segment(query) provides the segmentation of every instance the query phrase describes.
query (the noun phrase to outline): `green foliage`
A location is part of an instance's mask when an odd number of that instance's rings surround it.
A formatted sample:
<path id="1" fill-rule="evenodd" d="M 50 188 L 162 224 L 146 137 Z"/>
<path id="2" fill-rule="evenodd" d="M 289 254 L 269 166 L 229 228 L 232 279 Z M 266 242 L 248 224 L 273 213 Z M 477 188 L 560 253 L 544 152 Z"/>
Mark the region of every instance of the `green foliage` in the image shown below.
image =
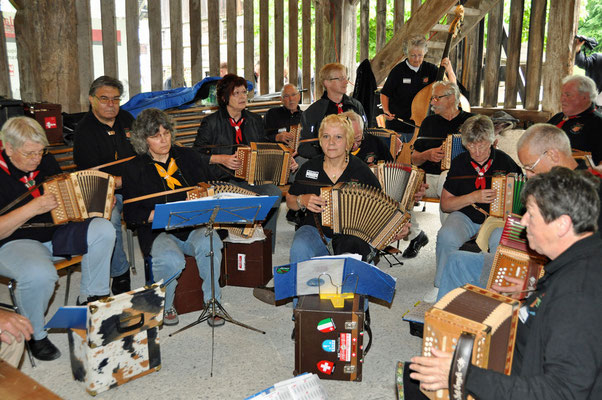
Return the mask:
<path id="1" fill-rule="evenodd" d="M 578 33 L 584 36 L 596 38 L 601 43 L 593 50 L 598 52 L 602 51 L 602 3 L 598 0 L 589 0 L 585 6 L 585 13 L 581 13 Z"/>

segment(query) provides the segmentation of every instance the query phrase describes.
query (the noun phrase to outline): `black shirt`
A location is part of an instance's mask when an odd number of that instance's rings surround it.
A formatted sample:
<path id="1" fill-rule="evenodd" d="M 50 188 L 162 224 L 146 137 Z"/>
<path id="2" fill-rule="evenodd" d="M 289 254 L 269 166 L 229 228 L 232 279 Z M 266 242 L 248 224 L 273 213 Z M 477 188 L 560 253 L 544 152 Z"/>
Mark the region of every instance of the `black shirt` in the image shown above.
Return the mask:
<path id="1" fill-rule="evenodd" d="M 475 182 L 478 176 L 476 171 L 471 164 L 472 159 L 469 152 L 463 152 L 451 161 L 451 166 L 444 184 L 444 189 L 454 196 L 460 196 L 468 194 L 476 190 Z M 494 160 L 485 174 L 486 184 L 487 189 L 491 189 L 491 177 L 496 174 L 518 173 L 523 174 L 521 168 L 503 151 L 492 148 L 490 158 L 481 165 L 482 168 L 490 159 Z M 482 224 L 485 219 L 485 215 L 470 205 L 458 210 L 465 214 L 475 223 Z M 489 213 L 489 204 L 481 203 L 476 203 L 477 206 Z"/>
<path id="2" fill-rule="evenodd" d="M 269 140 L 276 143 L 276 135 L 283 130 L 289 132 L 291 126 L 298 125 L 300 122 L 302 112 L 298 106 L 296 111 L 292 113 L 288 109 L 283 106 L 279 107 L 271 108 L 265 115 L 264 119 L 266 134 Z"/>
<path id="3" fill-rule="evenodd" d="M 434 140 L 424 139 L 422 138 L 436 138 L 445 139 L 448 135 L 460 133 L 460 128 L 464 122 L 474 114 L 460 110 L 460 112 L 453 120 L 448 120 L 437 114 L 431 115 L 425 118 L 421 125 L 418 137 L 414 144 L 414 149 L 420 152 L 441 146 L 444 141 L 438 139 Z M 427 160 L 419 166 L 427 173 L 441 175 L 441 162 L 436 163 Z"/>
<path id="4" fill-rule="evenodd" d="M 565 120 L 565 116 L 562 112 L 555 115 L 547 122 L 551 124 L 558 126 L 568 135 L 572 148 L 588 152 L 591 152 L 593 159 L 596 165 L 602 161 L 602 114 L 594 109 L 593 103 L 590 108 L 575 116 L 572 116 Z M 565 122 L 560 126 L 563 121 Z"/>
<path id="5" fill-rule="evenodd" d="M 352 153 L 367 164 L 373 164 L 379 161 L 391 162 L 394 161 L 389 149 L 385 145 L 382 139 L 373 135 L 365 134 L 357 153 Z"/>
<path id="6" fill-rule="evenodd" d="M 594 53 L 588 56 L 585 55 L 583 51 L 579 51 L 575 57 L 575 64 L 579 67 L 585 70 L 586 76 L 590 77 L 596 84 L 598 92 L 602 91 L 602 53 Z"/>

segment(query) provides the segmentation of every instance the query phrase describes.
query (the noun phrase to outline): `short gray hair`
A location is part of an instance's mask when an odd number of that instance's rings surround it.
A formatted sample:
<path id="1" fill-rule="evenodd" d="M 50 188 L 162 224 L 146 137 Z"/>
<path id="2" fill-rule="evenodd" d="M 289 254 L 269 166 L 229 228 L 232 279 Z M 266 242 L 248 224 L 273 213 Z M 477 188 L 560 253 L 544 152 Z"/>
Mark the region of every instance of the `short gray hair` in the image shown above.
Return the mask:
<path id="1" fill-rule="evenodd" d="M 577 83 L 577 88 L 578 92 L 583 94 L 587 94 L 592 102 L 595 101 L 598 94 L 597 88 L 595 82 L 590 78 L 586 76 L 578 75 L 572 75 L 570 76 L 566 76 L 562 81 L 563 86 L 568 83 L 575 82 Z"/>
<path id="2" fill-rule="evenodd" d="M 89 96 L 95 96 L 96 92 L 100 87 L 107 86 L 115 88 L 119 91 L 120 97 L 123 93 L 123 85 L 118 79 L 108 76 L 104 75 L 99 77 L 92 82 L 89 92 Z"/>
<path id="3" fill-rule="evenodd" d="M 358 114 L 352 110 L 350 110 L 340 114 L 340 116 L 342 116 L 348 118 L 352 123 L 353 125 L 353 122 L 357 122 L 359 127 L 362 132 L 364 131 L 364 121 L 362 117 Z"/>
<path id="4" fill-rule="evenodd" d="M 27 140 L 43 145 L 45 147 L 49 145 L 49 143 L 45 132 L 41 125 L 34 119 L 26 116 L 16 116 L 8 119 L 2 127 L 0 139 L 15 149 L 20 149 Z"/>
<path id="5" fill-rule="evenodd" d="M 522 134 L 517 143 L 517 150 L 520 150 L 528 146 L 529 151 L 534 154 L 541 154 L 551 149 L 555 149 L 570 157 L 572 156 L 572 151 L 569 138 L 563 130 L 553 125 L 545 123 L 538 123 L 530 127 Z"/>
<path id="6" fill-rule="evenodd" d="M 457 84 L 449 81 L 438 81 L 433 84 L 433 90 L 438 87 L 443 87 L 444 89 L 444 94 L 447 95 L 454 95 L 455 99 L 455 104 L 456 108 L 458 106 L 460 102 L 460 98 L 461 94 L 459 88 Z"/>
<path id="7" fill-rule="evenodd" d="M 416 35 L 410 37 L 404 42 L 403 49 L 406 56 L 408 56 L 409 52 L 412 48 L 418 47 L 423 49 L 425 54 L 427 53 L 428 49 L 428 45 L 426 39 L 421 35 Z"/>
<path id="8" fill-rule="evenodd" d="M 481 141 L 488 141 L 492 144 L 495 139 L 494 127 L 493 123 L 489 117 L 484 115 L 476 115 L 467 119 L 463 124 L 461 128 L 462 143 L 465 147 L 471 143 L 477 143 Z"/>
<path id="9" fill-rule="evenodd" d="M 291 83 L 285 83 L 282 87 L 280 93 L 282 96 L 282 93 L 287 86 L 292 86 L 298 93 L 298 90 L 296 86 L 297 85 L 295 85 Z"/>
<path id="10" fill-rule="evenodd" d="M 130 140 L 135 151 L 139 155 L 148 153 L 148 144 L 146 139 L 157 134 L 161 126 L 170 132 L 172 147 L 175 143 L 175 137 L 174 126 L 170 116 L 163 111 L 156 108 L 150 108 L 142 111 L 135 120 L 132 126 Z"/>

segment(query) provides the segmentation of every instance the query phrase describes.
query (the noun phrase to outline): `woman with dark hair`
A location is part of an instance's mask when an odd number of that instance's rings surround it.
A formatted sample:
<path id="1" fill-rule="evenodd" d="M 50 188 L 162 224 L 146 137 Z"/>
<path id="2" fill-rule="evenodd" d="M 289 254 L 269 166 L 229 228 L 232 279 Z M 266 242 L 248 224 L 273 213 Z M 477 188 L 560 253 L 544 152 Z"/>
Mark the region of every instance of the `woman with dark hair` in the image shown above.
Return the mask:
<path id="1" fill-rule="evenodd" d="M 202 119 L 193 148 L 199 152 L 203 161 L 209 165 L 210 176 L 212 180 L 224 180 L 262 195 L 283 196 L 279 188 L 272 184 L 252 186 L 242 180 L 234 178 L 234 171 L 243 165 L 236 155 L 236 145 L 247 145 L 252 142 L 270 142 L 265 133 L 261 116 L 255 114 L 247 110 L 247 83 L 244 78 L 231 74 L 226 74 L 217 84 L 216 92 L 219 108 L 216 112 Z M 276 242 L 276 228 L 278 209 L 281 201 L 277 201 L 267 217 L 264 227 L 272 231 L 272 251 Z"/>
<path id="2" fill-rule="evenodd" d="M 168 115 L 160 110 L 152 108 L 143 111 L 139 114 L 132 128 L 131 141 L 137 156 L 124 168 L 123 181 L 123 191 L 124 199 L 131 199 L 149 194 L 167 191 L 194 185 L 207 179 L 207 165 L 195 151 L 189 148 L 172 145 L 175 139 L 172 122 Z M 185 200 L 186 192 L 179 192 L 150 198 L 124 205 L 124 216 L 129 227 L 137 230 L 141 251 L 145 257 L 152 256 L 152 271 L 154 280 L 167 280 L 185 268 L 185 255 L 194 256 L 203 282 L 204 302 L 211 300 L 211 275 L 209 254 L 210 248 L 210 237 L 206 235 L 206 229 L 190 227 L 167 231 L 151 229 L 156 204 Z M 177 279 L 166 285 L 164 324 L 174 325 L 178 324 L 178 316 L 173 304 Z M 215 295 L 219 301 L 221 291 L 217 281 L 220 273 L 222 243 L 218 235 L 213 235 Z M 216 317 L 215 322 L 210 318 L 207 323 L 214 326 L 223 325 L 224 321 Z"/>

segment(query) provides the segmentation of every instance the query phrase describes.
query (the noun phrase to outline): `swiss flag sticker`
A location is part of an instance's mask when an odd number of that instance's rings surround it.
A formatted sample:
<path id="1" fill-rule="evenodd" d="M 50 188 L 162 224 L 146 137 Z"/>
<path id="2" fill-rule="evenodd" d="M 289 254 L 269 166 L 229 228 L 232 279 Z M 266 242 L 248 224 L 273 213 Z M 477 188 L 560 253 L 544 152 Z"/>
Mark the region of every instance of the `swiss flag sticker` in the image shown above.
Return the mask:
<path id="1" fill-rule="evenodd" d="M 334 372 L 334 368 L 335 366 L 333 362 L 327 360 L 323 360 L 319 362 L 318 361 L 317 365 L 319 372 L 321 372 L 329 375 L 333 373 Z"/>
<path id="2" fill-rule="evenodd" d="M 51 116 L 49 117 L 45 117 L 44 120 L 44 125 L 45 129 L 52 129 L 57 128 L 56 116 Z"/>

